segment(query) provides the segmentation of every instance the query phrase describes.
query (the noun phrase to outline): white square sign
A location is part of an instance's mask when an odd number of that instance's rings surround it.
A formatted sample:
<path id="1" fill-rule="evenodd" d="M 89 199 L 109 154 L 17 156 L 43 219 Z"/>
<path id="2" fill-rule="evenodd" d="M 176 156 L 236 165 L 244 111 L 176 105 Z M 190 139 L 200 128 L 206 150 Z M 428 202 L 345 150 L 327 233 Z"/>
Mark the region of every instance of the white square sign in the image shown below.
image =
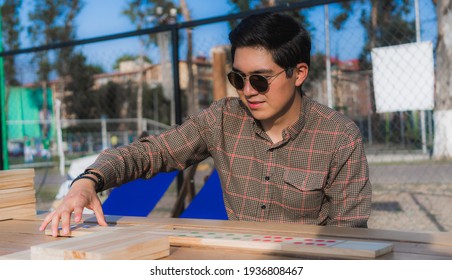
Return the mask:
<path id="1" fill-rule="evenodd" d="M 377 113 L 402 111 L 421 110 L 430 110 L 434 108 L 434 71 L 433 48 L 431 42 L 420 42 L 387 47 L 375 48 L 371 52 L 373 71 L 373 81 L 376 103 Z"/>

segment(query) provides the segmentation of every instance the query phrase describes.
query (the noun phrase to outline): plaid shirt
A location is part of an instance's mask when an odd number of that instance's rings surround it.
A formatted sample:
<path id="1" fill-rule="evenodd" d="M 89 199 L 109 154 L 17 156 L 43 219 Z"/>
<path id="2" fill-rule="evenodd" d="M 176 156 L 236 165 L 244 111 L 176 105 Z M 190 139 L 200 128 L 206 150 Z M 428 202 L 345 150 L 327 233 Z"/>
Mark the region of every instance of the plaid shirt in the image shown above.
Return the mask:
<path id="1" fill-rule="evenodd" d="M 173 127 L 160 135 L 147 137 L 129 145 L 103 151 L 95 163 L 88 168 L 101 171 L 105 178 L 105 189 L 122 184 L 139 177 L 149 178 L 159 172 L 177 169 L 181 170 L 210 156 L 214 159 L 214 163 L 220 177 L 226 210 L 230 220 L 267 221 L 353 227 L 367 227 L 371 203 L 371 187 L 367 162 L 359 129 L 353 122 L 341 114 L 308 98 L 304 96 L 298 121 L 283 131 L 283 140 L 274 144 L 238 98 L 226 98 L 213 103 L 209 108 L 188 118 L 182 125 Z"/>

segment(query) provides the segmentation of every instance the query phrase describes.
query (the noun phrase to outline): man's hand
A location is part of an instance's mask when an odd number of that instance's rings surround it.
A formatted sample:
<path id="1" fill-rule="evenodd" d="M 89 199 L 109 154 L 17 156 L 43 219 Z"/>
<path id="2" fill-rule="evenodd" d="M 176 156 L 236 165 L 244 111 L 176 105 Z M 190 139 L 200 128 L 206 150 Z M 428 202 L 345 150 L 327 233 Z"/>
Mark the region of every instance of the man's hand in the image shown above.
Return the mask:
<path id="1" fill-rule="evenodd" d="M 88 179 L 79 179 L 72 185 L 68 193 L 63 200 L 63 201 L 56 209 L 46 216 L 39 229 L 40 231 L 44 231 L 50 222 L 51 224 L 52 236 L 56 237 L 58 234 L 58 226 L 61 219 L 63 236 L 69 234 L 70 230 L 70 223 L 72 212 L 74 215 L 74 222 L 79 223 L 82 218 L 82 212 L 85 207 L 94 211 L 98 224 L 102 226 L 107 226 L 100 201 L 95 191 L 94 182 Z"/>

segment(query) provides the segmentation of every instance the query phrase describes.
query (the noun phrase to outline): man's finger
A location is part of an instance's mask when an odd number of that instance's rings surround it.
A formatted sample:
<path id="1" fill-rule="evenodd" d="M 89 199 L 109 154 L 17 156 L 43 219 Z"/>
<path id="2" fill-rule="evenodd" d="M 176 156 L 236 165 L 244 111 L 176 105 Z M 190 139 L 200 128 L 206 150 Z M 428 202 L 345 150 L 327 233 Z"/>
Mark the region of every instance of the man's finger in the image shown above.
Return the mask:
<path id="1" fill-rule="evenodd" d="M 73 212 L 74 218 L 74 222 L 77 223 L 81 222 L 82 218 L 83 211 L 84 207 L 77 206 L 77 208 L 76 206 Z"/>
<path id="2" fill-rule="evenodd" d="M 45 229 L 52 219 L 54 214 L 55 214 L 55 211 L 53 211 L 47 215 L 41 224 L 39 228 L 40 231 L 44 231 Z"/>
<path id="3" fill-rule="evenodd" d="M 63 235 L 69 235 L 70 231 L 70 222 L 71 214 L 68 212 L 64 212 L 61 216 L 62 234 Z"/>
<path id="4" fill-rule="evenodd" d="M 103 213 L 103 210 L 100 204 L 96 204 L 96 205 L 93 209 L 95 215 L 97 220 L 98 224 L 102 226 L 106 226 L 108 225 L 105 219 L 105 217 Z"/>
<path id="5" fill-rule="evenodd" d="M 53 238 L 58 236 L 58 229 L 60 217 L 59 214 L 55 213 L 52 218 L 51 225 L 51 230 Z"/>

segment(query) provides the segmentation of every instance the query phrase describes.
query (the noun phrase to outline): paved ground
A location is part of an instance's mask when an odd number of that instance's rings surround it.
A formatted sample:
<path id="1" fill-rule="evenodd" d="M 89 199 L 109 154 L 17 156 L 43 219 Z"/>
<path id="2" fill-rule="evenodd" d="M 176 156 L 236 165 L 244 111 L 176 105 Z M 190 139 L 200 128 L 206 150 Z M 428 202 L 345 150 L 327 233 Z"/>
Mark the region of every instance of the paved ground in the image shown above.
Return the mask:
<path id="1" fill-rule="evenodd" d="M 369 222 L 369 227 L 375 228 L 414 231 L 452 231 L 452 163 L 440 163 L 436 164 L 416 163 L 400 164 L 370 164 L 370 171 L 371 179 L 373 186 L 373 212 Z"/>
<path id="2" fill-rule="evenodd" d="M 370 172 L 373 189 L 373 211 L 369 223 L 369 228 L 396 230 L 437 232 L 442 231 L 452 231 L 452 163 L 427 164 L 423 163 L 393 163 L 387 164 L 371 163 Z M 64 176 L 60 176 L 55 168 L 51 169 L 40 168 L 36 170 L 35 184 L 37 189 L 38 205 L 38 211 L 45 211 L 49 209 L 60 184 L 65 180 Z M 175 188 L 171 188 L 167 194 L 161 201 L 151 215 L 153 216 L 168 217 L 176 196 Z M 206 169 L 197 176 L 196 180 L 200 182 L 206 174 Z"/>

